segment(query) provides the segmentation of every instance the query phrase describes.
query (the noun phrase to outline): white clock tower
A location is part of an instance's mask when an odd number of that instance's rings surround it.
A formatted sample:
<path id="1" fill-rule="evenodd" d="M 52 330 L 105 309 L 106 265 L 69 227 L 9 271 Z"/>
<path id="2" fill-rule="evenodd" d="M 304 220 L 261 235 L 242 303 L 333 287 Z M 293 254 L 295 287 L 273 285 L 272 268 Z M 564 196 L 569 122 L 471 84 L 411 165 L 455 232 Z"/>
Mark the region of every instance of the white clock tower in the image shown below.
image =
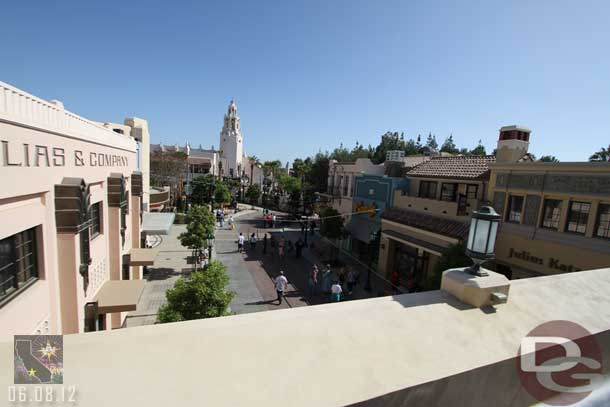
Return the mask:
<path id="1" fill-rule="evenodd" d="M 240 127 L 240 119 L 237 113 L 237 108 L 235 102 L 231 99 L 227 112 L 224 117 L 223 127 L 220 134 L 220 148 L 222 156 L 223 168 L 222 170 L 225 176 L 236 178 L 241 176 L 244 170 L 243 161 L 244 154 L 243 147 L 243 139 Z"/>

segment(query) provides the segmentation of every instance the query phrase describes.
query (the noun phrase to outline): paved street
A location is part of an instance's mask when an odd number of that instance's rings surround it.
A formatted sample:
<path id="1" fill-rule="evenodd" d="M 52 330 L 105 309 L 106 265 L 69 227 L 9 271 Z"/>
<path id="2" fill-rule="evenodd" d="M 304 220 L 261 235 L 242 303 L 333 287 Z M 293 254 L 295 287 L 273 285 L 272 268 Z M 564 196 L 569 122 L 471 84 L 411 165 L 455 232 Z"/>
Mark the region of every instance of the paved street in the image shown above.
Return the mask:
<path id="1" fill-rule="evenodd" d="M 217 228 L 213 258 L 220 261 L 226 266 L 230 282 L 228 288 L 237 294 L 230 305 L 231 311 L 238 314 L 304 306 L 329 302 L 328 295 L 322 293 L 319 286 L 316 294 L 309 293 L 307 285 L 308 274 L 315 262 L 320 269 L 319 281 L 321 282 L 323 265 L 311 249 L 303 249 L 302 257 L 297 259 L 295 250 L 288 252 L 282 261 L 277 254 L 277 248 L 273 249 L 268 245 L 266 254 L 263 254 L 263 237 L 266 233 L 269 239 L 272 235 L 277 239 L 281 236 L 294 243 L 302 236 L 298 225 L 284 224 L 282 229 L 279 221 L 276 228 L 268 229 L 262 228 L 260 211 L 252 210 L 244 210 L 234 215 L 235 226 L 233 230 L 225 224 L 223 228 Z M 166 291 L 174 286 L 175 282 L 184 275 L 188 275 L 193 267 L 186 263 L 191 250 L 182 246 L 177 237 L 186 229 L 186 225 L 174 225 L 169 236 L 163 236 L 159 246 L 159 254 L 145 277 L 147 281 L 136 310 L 129 313 L 125 323 L 126 327 L 155 324 L 157 311 L 165 302 Z M 273 279 L 279 275 L 282 269 L 289 282 L 283 303 L 278 305 Z M 254 249 L 247 242 L 244 253 L 237 253 L 237 240 L 239 231 L 247 238 L 254 232 L 258 237 L 258 241 Z M 351 296 L 345 296 L 346 299 L 357 299 L 371 297 L 364 289 L 364 275 L 361 275 L 360 283 Z M 309 236 L 309 240 L 318 242 L 317 238 Z"/>

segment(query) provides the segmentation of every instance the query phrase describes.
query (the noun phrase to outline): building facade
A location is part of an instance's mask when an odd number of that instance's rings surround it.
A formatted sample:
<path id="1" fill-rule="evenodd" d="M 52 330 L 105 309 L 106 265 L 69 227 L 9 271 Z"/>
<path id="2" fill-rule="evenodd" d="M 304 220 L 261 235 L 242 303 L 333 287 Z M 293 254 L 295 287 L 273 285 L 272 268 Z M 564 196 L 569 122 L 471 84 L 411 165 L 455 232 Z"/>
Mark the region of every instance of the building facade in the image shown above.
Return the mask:
<path id="1" fill-rule="evenodd" d="M 320 194 L 321 198 L 340 213 L 345 214 L 351 213 L 353 206 L 353 199 L 355 188 L 355 181 L 356 177 L 363 174 L 380 175 L 384 175 L 384 164 L 377 165 L 372 163 L 370 159 L 366 158 L 359 158 L 354 162 L 339 162 L 335 160 L 331 160 L 329 164 L 328 181 L 327 194 Z"/>
<path id="2" fill-rule="evenodd" d="M 4 181 L 0 196 L 0 338 L 7 339 L 14 334 L 64 334 L 121 327 L 127 311 L 134 310 L 143 286 L 141 265 L 151 264 L 141 260 L 141 218 L 145 199 L 143 170 L 147 170 L 145 147 L 148 132 L 145 120 L 134 118 L 125 120 L 125 125 L 102 125 L 65 110 L 61 102 L 45 101 L 0 81 L 0 178 Z"/>
<path id="3" fill-rule="evenodd" d="M 498 156 L 435 156 L 409 170 L 406 175 L 410 182 L 408 191 L 404 193 L 396 192 L 392 208 L 382 213 L 382 230 L 381 234 L 379 264 L 380 271 L 390 277 L 396 272 L 399 284 L 404 290 L 409 292 L 424 289 L 432 277 L 444 251 L 466 239 L 471 213 L 488 202 L 488 196 L 490 173 L 490 165 L 499 160 L 508 163 L 528 161 L 532 158 L 527 154 L 530 130 L 522 126 L 507 126 L 501 128 L 498 143 Z"/>
<path id="4" fill-rule="evenodd" d="M 489 197 L 496 211 L 502 215 L 502 222 L 496 244 L 496 269 L 513 279 L 601 268 L 610 265 L 610 163 L 553 163 L 531 162 L 527 163 L 492 163 Z"/>

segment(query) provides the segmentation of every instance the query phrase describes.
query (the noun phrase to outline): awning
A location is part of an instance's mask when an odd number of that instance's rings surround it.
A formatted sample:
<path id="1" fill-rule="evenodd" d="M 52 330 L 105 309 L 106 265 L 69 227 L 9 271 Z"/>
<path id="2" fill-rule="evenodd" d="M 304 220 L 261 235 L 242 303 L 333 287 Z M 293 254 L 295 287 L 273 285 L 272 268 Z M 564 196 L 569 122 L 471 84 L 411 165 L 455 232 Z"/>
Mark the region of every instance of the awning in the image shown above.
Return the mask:
<path id="1" fill-rule="evenodd" d="M 109 280 L 103 284 L 94 300 L 98 302 L 98 314 L 131 311 L 136 310 L 136 306 L 144 289 L 145 280 Z"/>
<path id="2" fill-rule="evenodd" d="M 145 212 L 143 215 L 142 229 L 142 233 L 150 235 L 168 235 L 173 224 L 175 216 L 175 214 L 170 212 L 166 213 L 161 212 L 157 213 Z"/>
<path id="3" fill-rule="evenodd" d="M 158 253 L 158 249 L 152 248 L 131 248 L 129 255 L 130 259 L 129 264 L 131 266 L 149 266 L 154 264 L 154 260 Z"/>
<path id="4" fill-rule="evenodd" d="M 345 227 L 349 232 L 353 238 L 368 244 L 370 242 L 371 234 L 379 232 L 380 225 L 377 221 L 369 220 L 369 216 L 368 213 L 361 213 L 363 214 L 353 215 L 349 223 Z"/>

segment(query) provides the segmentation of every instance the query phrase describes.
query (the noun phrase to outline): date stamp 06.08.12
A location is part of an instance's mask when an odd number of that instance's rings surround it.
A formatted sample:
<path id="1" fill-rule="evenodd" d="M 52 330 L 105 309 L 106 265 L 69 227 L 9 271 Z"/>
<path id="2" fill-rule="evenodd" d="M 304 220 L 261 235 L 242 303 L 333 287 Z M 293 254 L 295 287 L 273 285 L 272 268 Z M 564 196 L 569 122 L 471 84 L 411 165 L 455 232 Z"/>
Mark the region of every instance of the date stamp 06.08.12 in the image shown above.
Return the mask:
<path id="1" fill-rule="evenodd" d="M 55 405 L 59 406 L 76 404 L 76 387 L 64 385 L 63 376 L 63 337 L 59 335 L 14 335 L 14 385 L 8 387 L 8 402 L 12 405 L 18 406 L 35 405 Z"/>

